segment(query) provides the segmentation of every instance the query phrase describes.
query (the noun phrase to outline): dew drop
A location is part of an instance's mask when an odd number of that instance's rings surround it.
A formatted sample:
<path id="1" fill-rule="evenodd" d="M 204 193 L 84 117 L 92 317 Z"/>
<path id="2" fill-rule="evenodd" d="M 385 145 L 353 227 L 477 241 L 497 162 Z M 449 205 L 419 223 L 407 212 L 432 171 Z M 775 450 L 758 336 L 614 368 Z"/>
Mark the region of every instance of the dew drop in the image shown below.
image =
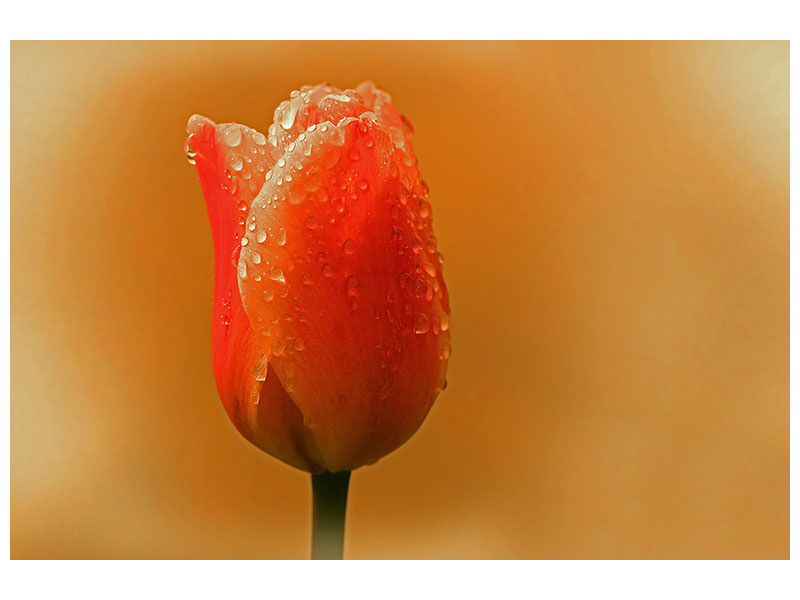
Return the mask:
<path id="1" fill-rule="evenodd" d="M 294 345 L 295 351 L 302 351 L 305 349 L 305 345 L 303 339 L 299 337 L 295 339 Z"/>
<path id="2" fill-rule="evenodd" d="M 285 278 L 282 269 L 274 265 L 270 268 L 268 276 L 274 281 L 280 281 L 281 283 L 285 283 Z"/>
<path id="3" fill-rule="evenodd" d="M 256 239 L 258 243 L 263 243 L 266 241 L 267 235 L 265 230 L 259 230 L 256 235 Z"/>
<path id="4" fill-rule="evenodd" d="M 420 203 L 420 215 L 423 219 L 427 218 L 430 214 L 430 203 L 423 199 Z"/>
<path id="5" fill-rule="evenodd" d="M 238 264 L 238 276 L 244 280 L 247 276 L 247 270 L 246 265 L 243 261 Z"/>
<path id="6" fill-rule="evenodd" d="M 339 162 L 341 155 L 339 150 L 333 149 L 325 154 L 322 160 L 322 164 L 325 169 L 330 170 Z"/>
<path id="7" fill-rule="evenodd" d="M 305 273 L 302 278 L 303 283 L 308 286 L 312 285 L 312 277 L 310 273 Z"/>
<path id="8" fill-rule="evenodd" d="M 186 149 L 186 154 L 187 162 L 192 165 L 196 165 L 196 152 L 187 142 Z"/>
<path id="9" fill-rule="evenodd" d="M 281 227 L 278 231 L 277 235 L 275 236 L 276 244 L 279 246 L 284 246 L 286 242 L 286 232 L 285 228 Z"/>
<path id="10" fill-rule="evenodd" d="M 321 179 L 318 170 L 315 168 L 310 168 L 307 173 L 303 181 L 304 188 L 308 191 L 313 192 L 319 190 L 321 186 Z"/>
<path id="11" fill-rule="evenodd" d="M 286 340 L 282 338 L 275 341 L 272 346 L 272 352 L 274 356 L 279 356 L 285 351 L 286 347 Z"/>
<path id="12" fill-rule="evenodd" d="M 359 291 L 358 290 L 359 283 L 358 278 L 354 275 L 350 275 L 346 281 L 346 289 L 348 296 L 354 297 L 358 296 Z"/>
<path id="13" fill-rule="evenodd" d="M 282 128 L 289 131 L 294 124 L 297 112 L 297 105 L 292 102 L 288 102 L 286 107 L 281 113 L 279 118 L 279 122 Z"/>
<path id="14" fill-rule="evenodd" d="M 345 141 L 345 131 L 343 127 L 336 127 L 328 139 L 329 143 L 334 146 L 340 146 L 344 145 Z"/>
<path id="15" fill-rule="evenodd" d="M 260 264 L 262 259 L 262 255 L 258 251 L 254 251 L 251 256 L 252 256 L 252 260 L 253 264 Z"/>
<path id="16" fill-rule="evenodd" d="M 241 129 L 237 126 L 229 126 L 223 134 L 223 141 L 227 146 L 232 147 L 236 147 L 241 143 L 242 137 Z"/>
<path id="17" fill-rule="evenodd" d="M 331 265 L 327 263 L 324 263 L 322 267 L 322 273 L 324 277 L 331 277 L 333 273 L 333 270 Z"/>
<path id="18" fill-rule="evenodd" d="M 305 223 L 306 227 L 312 231 L 318 229 L 319 225 L 319 224 L 316 218 L 312 216 L 310 216 L 306 219 Z"/>
<path id="19" fill-rule="evenodd" d="M 266 378 L 268 362 L 267 360 L 267 356 L 262 352 L 258 358 L 254 366 L 253 373 L 256 381 L 263 382 Z"/>
<path id="20" fill-rule="evenodd" d="M 231 168 L 235 171 L 240 171 L 243 167 L 243 161 L 241 157 L 237 155 L 232 155 L 230 162 Z"/>
<path id="21" fill-rule="evenodd" d="M 255 132 L 252 137 L 255 144 L 261 146 L 265 146 L 267 141 L 266 138 L 263 134 L 259 132 Z"/>
<path id="22" fill-rule="evenodd" d="M 420 297 L 424 296 L 426 291 L 427 287 L 426 283 L 420 278 L 415 278 L 412 283 L 412 291 L 416 297 Z"/>
<path id="23" fill-rule="evenodd" d="M 430 329 L 430 322 L 427 316 L 421 313 L 417 313 L 414 318 L 414 329 L 416 334 L 422 334 L 427 333 Z"/>
<path id="24" fill-rule="evenodd" d="M 241 246 L 243 247 L 248 245 L 249 241 L 247 237 L 243 237 L 241 240 Z"/>
<path id="25" fill-rule="evenodd" d="M 446 331 L 449 329 L 450 319 L 449 315 L 445 314 L 444 312 L 441 316 L 440 324 L 440 328 L 442 332 Z"/>
<path id="26" fill-rule="evenodd" d="M 273 292 L 269 290 L 264 290 L 262 295 L 264 299 L 266 302 L 270 302 L 273 300 L 274 296 Z"/>
<path id="27" fill-rule="evenodd" d="M 277 162 L 277 166 L 282 168 L 283 167 L 287 164 L 286 163 L 285 159 L 281 157 L 282 158 L 279 158 Z"/>
<path id="28" fill-rule="evenodd" d="M 343 244 L 343 250 L 345 254 L 352 255 L 355 251 L 355 243 L 352 239 L 348 238 Z"/>

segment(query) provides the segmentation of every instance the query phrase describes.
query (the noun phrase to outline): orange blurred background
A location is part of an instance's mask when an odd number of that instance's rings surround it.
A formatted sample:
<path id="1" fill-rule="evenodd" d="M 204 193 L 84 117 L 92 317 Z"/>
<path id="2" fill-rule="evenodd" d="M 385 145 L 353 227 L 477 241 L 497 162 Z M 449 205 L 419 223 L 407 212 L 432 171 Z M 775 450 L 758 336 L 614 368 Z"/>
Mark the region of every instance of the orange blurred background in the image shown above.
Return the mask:
<path id="1" fill-rule="evenodd" d="M 415 127 L 415 147 L 431 196 L 453 313 L 449 384 L 418 433 L 398 451 L 352 475 L 345 558 L 789 558 L 789 42 L 696 43 L 364 42 L 13 42 L 11 46 L 11 558 L 307 558 L 310 551 L 310 477 L 260 452 L 234 430 L 218 398 L 210 363 L 212 240 L 197 176 L 183 155 L 184 127 L 192 112 L 265 130 L 278 103 L 299 85 L 324 81 L 346 88 L 368 78 L 387 90 Z"/>

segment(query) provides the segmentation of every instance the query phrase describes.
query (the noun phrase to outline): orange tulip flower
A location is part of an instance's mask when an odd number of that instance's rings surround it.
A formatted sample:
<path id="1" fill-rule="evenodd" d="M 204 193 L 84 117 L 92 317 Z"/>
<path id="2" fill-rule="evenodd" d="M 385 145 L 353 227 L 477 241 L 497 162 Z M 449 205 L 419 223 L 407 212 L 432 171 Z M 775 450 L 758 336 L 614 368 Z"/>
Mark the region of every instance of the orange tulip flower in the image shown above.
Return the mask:
<path id="1" fill-rule="evenodd" d="M 231 420 L 248 440 L 284 462 L 313 474 L 343 472 L 375 461 L 400 446 L 418 429 L 444 384 L 449 352 L 449 306 L 426 187 L 420 176 L 411 143 L 411 126 L 392 104 L 390 96 L 369 81 L 347 91 L 326 85 L 304 86 L 276 109 L 267 136 L 240 124 L 217 124 L 196 114 L 188 122 L 187 156 L 196 164 L 209 215 L 214 242 L 215 268 L 212 338 L 214 372 L 220 396 Z"/>

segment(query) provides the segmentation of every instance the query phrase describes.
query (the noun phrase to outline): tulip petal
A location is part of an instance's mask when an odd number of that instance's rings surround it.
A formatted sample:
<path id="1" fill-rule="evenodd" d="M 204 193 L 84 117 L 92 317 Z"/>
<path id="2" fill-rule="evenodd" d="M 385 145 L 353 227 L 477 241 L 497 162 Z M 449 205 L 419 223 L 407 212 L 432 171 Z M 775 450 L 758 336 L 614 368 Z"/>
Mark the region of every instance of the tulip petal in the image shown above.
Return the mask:
<path id="1" fill-rule="evenodd" d="M 391 112 L 380 94 L 369 99 L 388 119 L 370 111 L 310 126 L 290 141 L 289 128 L 278 144 L 286 149 L 266 177 L 265 185 L 252 203 L 246 220 L 245 239 L 237 267 L 243 307 L 256 329 L 256 339 L 283 386 L 296 404 L 314 435 L 322 464 L 332 472 L 373 462 L 402 444 L 419 427 L 443 385 L 449 351 L 449 308 L 425 185 L 421 180 L 410 144 L 410 131 L 397 131 L 397 111 Z M 362 97 L 358 110 L 369 105 Z"/>
<path id="2" fill-rule="evenodd" d="M 212 334 L 212 361 L 217 387 L 227 413 L 239 431 L 251 442 L 290 465 L 312 472 L 322 472 L 313 437 L 303 423 L 303 417 L 284 389 L 266 358 L 244 311 L 238 289 L 236 269 L 244 233 L 246 212 L 263 183 L 274 161 L 267 148 L 265 136 L 247 127 L 236 124 L 217 124 L 196 114 L 188 121 L 186 151 L 196 165 L 206 203 L 214 241 L 215 269 Z"/>

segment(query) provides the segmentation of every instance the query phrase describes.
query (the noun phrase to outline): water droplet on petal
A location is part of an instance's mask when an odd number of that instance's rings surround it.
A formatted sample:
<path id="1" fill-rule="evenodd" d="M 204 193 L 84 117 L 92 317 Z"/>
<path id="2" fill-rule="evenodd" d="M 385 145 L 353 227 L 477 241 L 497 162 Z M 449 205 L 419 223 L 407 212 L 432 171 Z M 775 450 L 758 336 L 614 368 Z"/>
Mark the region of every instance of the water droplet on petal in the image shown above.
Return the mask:
<path id="1" fill-rule="evenodd" d="M 350 255 L 354 253 L 355 251 L 355 242 L 351 239 L 348 238 L 343 244 L 343 249 L 344 253 Z"/>
<path id="2" fill-rule="evenodd" d="M 324 156 L 322 160 L 322 165 L 325 169 L 329 170 L 333 168 L 339 161 L 341 156 L 340 151 L 336 149 L 332 149 L 331 151 L 327 152 Z"/>
<path id="3" fill-rule="evenodd" d="M 237 155 L 232 155 L 230 162 L 231 168 L 235 171 L 240 171 L 243 167 L 243 161 L 241 157 Z"/>
<path id="4" fill-rule="evenodd" d="M 441 315 L 440 326 L 442 332 L 446 331 L 449 329 L 450 319 L 449 314 L 448 316 L 445 312 Z"/>
<path id="5" fill-rule="evenodd" d="M 266 139 L 266 138 L 263 134 L 259 132 L 255 132 L 252 137 L 255 144 L 261 146 L 266 145 L 267 140 Z"/>
<path id="6" fill-rule="evenodd" d="M 420 203 L 420 217 L 424 219 L 430 215 L 430 210 L 431 208 L 430 203 L 423 199 Z"/>
<path id="7" fill-rule="evenodd" d="M 285 283 L 285 278 L 282 269 L 278 267 L 273 265 L 269 271 L 269 275 L 270 279 L 284 283 Z"/>
<path id="8" fill-rule="evenodd" d="M 259 230 L 256 235 L 256 239 L 258 243 L 262 243 L 266 241 L 267 235 L 265 230 Z"/>
<path id="9" fill-rule="evenodd" d="M 417 313 L 414 318 L 414 329 L 416 334 L 422 334 L 427 333 L 430 329 L 430 322 L 427 316 L 421 313 Z"/>
<path id="10" fill-rule="evenodd" d="M 412 283 L 412 291 L 416 297 L 420 297 L 424 296 L 426 291 L 427 287 L 426 283 L 420 278 L 415 278 Z"/>
<path id="11" fill-rule="evenodd" d="M 313 167 L 308 170 L 303 180 L 303 186 L 307 191 L 312 192 L 319 190 L 321 186 L 321 180 L 318 169 L 315 167 Z"/>
<path id="12" fill-rule="evenodd" d="M 258 251 L 254 251 L 252 254 L 252 262 L 256 265 L 261 263 L 262 257 L 262 256 Z"/>
<path id="13" fill-rule="evenodd" d="M 272 352 L 274 356 L 279 356 L 283 353 L 286 348 L 286 339 L 277 339 L 273 344 L 272 348 Z"/>
<path id="14" fill-rule="evenodd" d="M 354 275 L 350 275 L 346 281 L 346 290 L 348 295 L 352 297 L 356 297 L 359 293 L 358 289 L 359 283 L 358 278 Z"/>
<path id="15" fill-rule="evenodd" d="M 268 364 L 267 357 L 264 353 L 261 353 L 256 362 L 254 366 L 253 373 L 256 381 L 263 382 L 266 378 Z"/>
<path id="16" fill-rule="evenodd" d="M 344 127 L 336 127 L 328 139 L 329 143 L 334 146 L 340 146 L 344 145 L 345 141 L 345 131 Z"/>
<path id="17" fill-rule="evenodd" d="M 227 146 L 232 147 L 236 147 L 241 143 L 242 137 L 241 129 L 237 126 L 230 126 L 223 132 L 223 141 Z"/>
<path id="18" fill-rule="evenodd" d="M 275 236 L 276 244 L 279 246 L 284 246 L 286 242 L 286 232 L 285 228 L 281 227 L 278 231 L 277 235 Z"/>
<path id="19" fill-rule="evenodd" d="M 287 102 L 286 108 L 280 113 L 279 119 L 279 123 L 283 129 L 287 130 L 291 129 L 295 121 L 296 116 L 297 112 L 297 107 L 296 103 L 292 102 Z"/>

